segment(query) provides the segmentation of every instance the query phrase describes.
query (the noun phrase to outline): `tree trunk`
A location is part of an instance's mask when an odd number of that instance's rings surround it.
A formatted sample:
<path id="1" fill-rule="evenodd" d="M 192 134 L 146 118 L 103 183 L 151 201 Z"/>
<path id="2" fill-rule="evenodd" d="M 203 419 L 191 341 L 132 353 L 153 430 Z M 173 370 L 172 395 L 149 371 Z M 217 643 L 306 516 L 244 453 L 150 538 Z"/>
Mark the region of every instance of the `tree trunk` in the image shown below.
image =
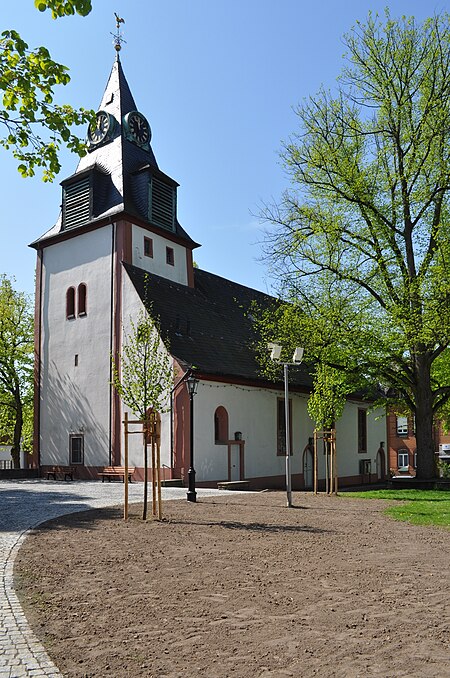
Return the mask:
<path id="1" fill-rule="evenodd" d="M 15 396 L 15 415 L 16 413 L 15 421 L 13 439 L 13 443 L 11 453 L 14 469 L 20 469 L 20 458 L 21 442 L 23 423 L 23 415 L 22 402 L 21 402 L 19 389 L 17 386 Z"/>
<path id="2" fill-rule="evenodd" d="M 420 479 L 427 480 L 434 478 L 436 476 L 435 453 L 435 448 L 433 432 L 434 428 L 433 405 L 433 397 L 431 385 L 430 365 L 429 356 L 422 354 L 416 358 L 416 375 L 417 379 L 415 420 L 416 434 L 417 464 L 416 477 Z"/>
<path id="3" fill-rule="evenodd" d="M 148 492 L 148 459 L 147 436 L 147 431 L 145 423 L 144 425 L 144 489 L 143 508 L 143 512 L 142 519 L 145 521 L 147 518 Z"/>

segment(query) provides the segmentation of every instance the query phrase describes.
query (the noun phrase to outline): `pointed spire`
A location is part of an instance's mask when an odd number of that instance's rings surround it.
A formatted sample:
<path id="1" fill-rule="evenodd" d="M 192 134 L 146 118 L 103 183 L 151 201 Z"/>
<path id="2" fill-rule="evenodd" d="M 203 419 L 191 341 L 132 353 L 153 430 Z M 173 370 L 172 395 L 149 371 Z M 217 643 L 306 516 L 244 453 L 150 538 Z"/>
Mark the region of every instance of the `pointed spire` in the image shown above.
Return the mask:
<path id="1" fill-rule="evenodd" d="M 98 110 L 104 110 L 113 115 L 120 124 L 127 113 L 137 109 L 137 107 L 127 81 L 125 77 L 120 59 L 116 59 L 113 64 L 111 72 Z"/>

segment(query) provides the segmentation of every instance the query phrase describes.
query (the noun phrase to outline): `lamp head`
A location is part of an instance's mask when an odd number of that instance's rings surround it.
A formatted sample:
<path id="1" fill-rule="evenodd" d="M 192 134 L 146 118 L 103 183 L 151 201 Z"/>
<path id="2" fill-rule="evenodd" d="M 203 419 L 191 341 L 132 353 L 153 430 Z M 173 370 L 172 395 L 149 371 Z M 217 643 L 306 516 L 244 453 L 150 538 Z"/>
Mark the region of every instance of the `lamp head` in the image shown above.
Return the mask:
<path id="1" fill-rule="evenodd" d="M 199 381 L 192 373 L 186 380 L 187 387 L 189 395 L 192 396 L 196 395 Z"/>
<path id="2" fill-rule="evenodd" d="M 282 347 L 278 344 L 271 342 L 267 343 L 267 347 L 271 352 L 271 359 L 275 361 L 279 361 L 281 357 L 281 353 Z"/>
<path id="3" fill-rule="evenodd" d="M 293 362 L 298 364 L 302 362 L 304 352 L 304 348 L 302 347 L 297 347 L 294 352 L 292 360 Z"/>

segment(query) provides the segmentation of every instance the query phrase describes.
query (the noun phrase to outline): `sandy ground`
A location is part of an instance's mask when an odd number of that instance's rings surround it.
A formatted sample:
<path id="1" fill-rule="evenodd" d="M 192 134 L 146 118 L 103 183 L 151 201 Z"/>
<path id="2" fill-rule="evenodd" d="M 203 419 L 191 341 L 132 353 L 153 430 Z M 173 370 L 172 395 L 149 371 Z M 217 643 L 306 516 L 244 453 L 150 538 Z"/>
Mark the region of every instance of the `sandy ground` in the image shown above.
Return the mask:
<path id="1" fill-rule="evenodd" d="M 28 618 L 56 664 L 66 677 L 137 677 L 280 678 L 288 676 L 444 678 L 450 676 L 449 578 L 450 530 L 418 527 L 394 521 L 382 513 L 386 502 L 294 493 L 295 508 L 286 509 L 284 493 L 266 492 L 205 498 L 194 504 L 183 501 L 165 502 L 163 521 L 141 522 L 137 505 L 132 507 L 130 520 L 124 523 L 120 509 L 93 510 L 54 520 L 31 533 L 20 550 L 15 567 L 16 585 Z"/>

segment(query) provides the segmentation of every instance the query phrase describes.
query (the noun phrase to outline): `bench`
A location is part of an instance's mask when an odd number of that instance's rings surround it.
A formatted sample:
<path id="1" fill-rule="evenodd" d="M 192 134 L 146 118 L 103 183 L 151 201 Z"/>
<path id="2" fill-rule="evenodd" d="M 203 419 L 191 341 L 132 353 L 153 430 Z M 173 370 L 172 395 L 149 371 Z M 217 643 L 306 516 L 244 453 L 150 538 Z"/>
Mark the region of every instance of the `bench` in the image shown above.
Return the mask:
<path id="1" fill-rule="evenodd" d="M 218 490 L 248 491 L 250 488 L 250 481 L 240 480 L 242 481 L 221 481 L 217 483 Z"/>
<path id="2" fill-rule="evenodd" d="M 64 466 L 55 465 L 46 471 L 47 479 L 51 479 L 49 478 L 53 475 L 53 479 L 56 480 L 58 475 L 62 476 L 65 480 L 69 479 L 73 481 L 74 477 L 75 469 L 74 467 Z"/>
<path id="3" fill-rule="evenodd" d="M 102 472 L 99 472 L 98 475 L 102 477 L 102 481 L 103 483 L 105 478 L 108 478 L 108 482 L 115 478 L 123 479 L 123 482 L 125 482 L 125 467 L 117 466 L 111 466 L 109 467 L 105 467 Z M 131 477 L 134 473 L 135 469 L 134 467 L 128 467 L 128 479 L 131 483 Z"/>

